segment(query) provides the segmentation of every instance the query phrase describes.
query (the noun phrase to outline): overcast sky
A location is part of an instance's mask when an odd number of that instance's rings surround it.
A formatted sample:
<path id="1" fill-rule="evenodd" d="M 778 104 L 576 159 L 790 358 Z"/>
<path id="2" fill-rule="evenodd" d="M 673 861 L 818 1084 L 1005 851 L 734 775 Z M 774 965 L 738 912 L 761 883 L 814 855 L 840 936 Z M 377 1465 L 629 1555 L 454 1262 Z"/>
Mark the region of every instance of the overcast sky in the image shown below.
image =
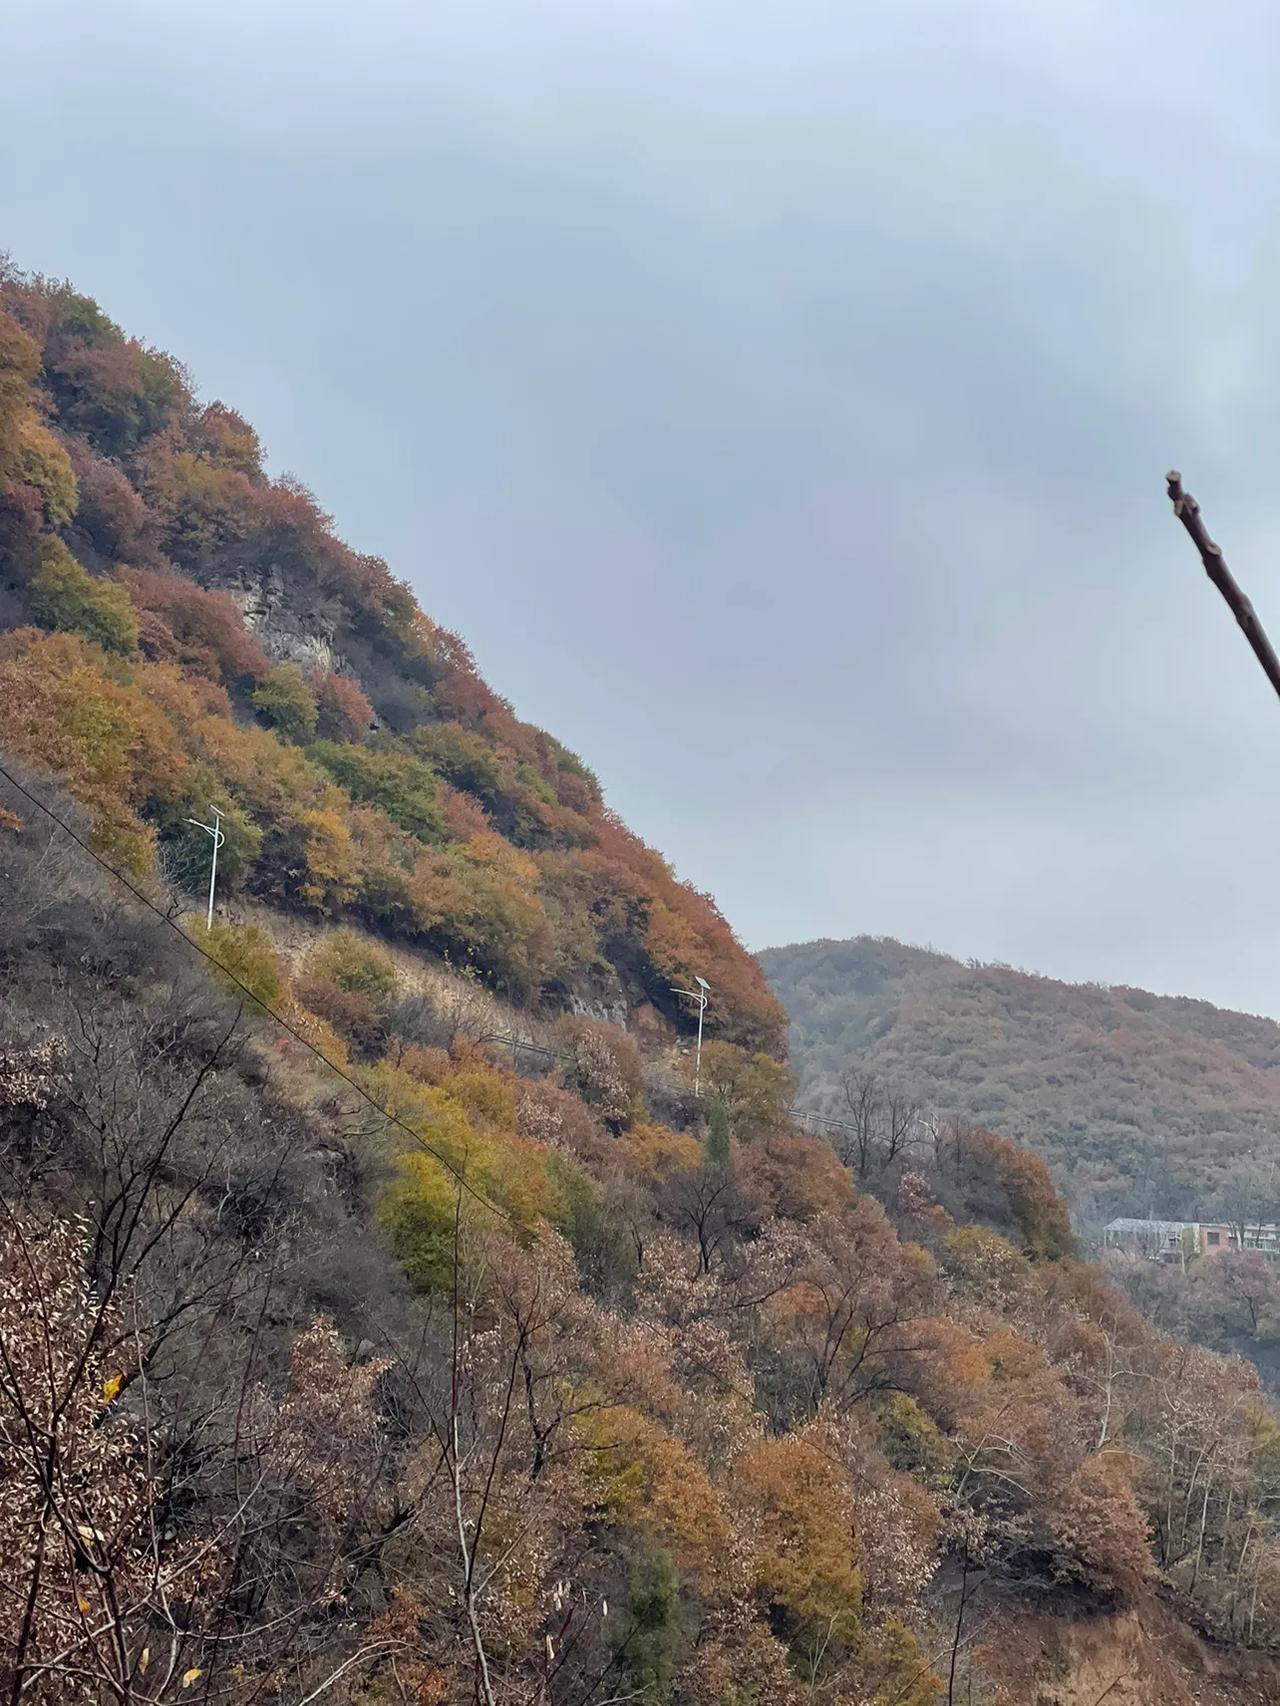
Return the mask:
<path id="1" fill-rule="evenodd" d="M 1270 0 L 698 0 L 75 0 L 7 0 L 0 240 L 20 265 L 72 278 L 127 327 L 186 360 L 200 386 L 255 422 L 272 462 L 311 485 L 353 545 L 384 555 L 436 618 L 466 635 L 492 685 L 585 757 L 626 819 L 718 900 L 749 946 L 870 931 L 1073 978 L 1138 984 L 1280 1015 L 1280 709 L 1168 510 L 1161 475 L 1177 464 L 1259 609 L 1280 636 L 1280 20 Z"/>

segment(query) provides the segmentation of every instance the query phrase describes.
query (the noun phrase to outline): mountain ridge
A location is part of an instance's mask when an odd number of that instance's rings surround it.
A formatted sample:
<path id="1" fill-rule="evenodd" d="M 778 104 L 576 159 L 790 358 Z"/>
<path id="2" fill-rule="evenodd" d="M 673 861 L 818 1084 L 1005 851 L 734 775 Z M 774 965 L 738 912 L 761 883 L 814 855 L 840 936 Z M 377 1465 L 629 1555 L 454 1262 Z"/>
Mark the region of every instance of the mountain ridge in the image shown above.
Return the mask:
<path id="1" fill-rule="evenodd" d="M 886 938 L 864 936 L 842 940 L 827 938 L 763 951 L 758 957 L 791 1019 L 791 1049 L 804 1100 L 819 1112 L 836 1113 L 842 1102 L 841 1073 L 859 1067 L 875 1069 L 926 1097 L 938 1110 L 989 1125 L 1042 1153 L 1079 1214 L 1209 1209 L 1243 1169 L 1269 1166 L 1277 1150 L 1275 1131 L 1280 1118 L 1280 1024 L 1266 1017 L 1220 1008 L 1197 997 L 1157 995 L 1129 984 L 1073 983 L 995 963 L 969 962 Z"/>

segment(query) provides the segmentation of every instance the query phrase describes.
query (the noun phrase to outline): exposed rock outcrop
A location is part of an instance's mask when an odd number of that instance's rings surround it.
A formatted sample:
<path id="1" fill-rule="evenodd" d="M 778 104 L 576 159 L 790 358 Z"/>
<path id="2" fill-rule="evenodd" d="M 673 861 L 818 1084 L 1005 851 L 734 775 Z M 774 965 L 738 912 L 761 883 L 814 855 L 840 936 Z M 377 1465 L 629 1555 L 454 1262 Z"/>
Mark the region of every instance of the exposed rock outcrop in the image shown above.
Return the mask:
<path id="1" fill-rule="evenodd" d="M 279 565 L 273 563 L 260 570 L 246 565 L 219 579 L 219 585 L 239 608 L 247 626 L 267 654 L 275 661 L 297 663 L 305 670 L 342 670 L 345 660 L 334 644 L 344 615 L 341 604 L 323 595 L 319 589 L 288 581 Z"/>

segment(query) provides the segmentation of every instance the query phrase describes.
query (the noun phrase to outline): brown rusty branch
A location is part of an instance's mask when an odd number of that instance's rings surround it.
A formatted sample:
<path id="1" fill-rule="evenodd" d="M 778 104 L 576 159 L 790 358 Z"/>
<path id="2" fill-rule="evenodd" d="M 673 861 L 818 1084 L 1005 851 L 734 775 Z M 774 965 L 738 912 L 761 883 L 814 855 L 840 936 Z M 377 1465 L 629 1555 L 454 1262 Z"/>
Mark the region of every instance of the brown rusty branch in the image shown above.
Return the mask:
<path id="1" fill-rule="evenodd" d="M 1166 475 L 1168 494 L 1173 503 L 1174 513 L 1182 523 L 1198 551 L 1207 574 L 1222 596 L 1238 623 L 1274 689 L 1280 696 L 1280 662 L 1251 603 L 1238 584 L 1227 566 L 1221 549 L 1210 537 L 1204 525 L 1198 502 L 1182 488 L 1180 472 L 1174 470 Z"/>

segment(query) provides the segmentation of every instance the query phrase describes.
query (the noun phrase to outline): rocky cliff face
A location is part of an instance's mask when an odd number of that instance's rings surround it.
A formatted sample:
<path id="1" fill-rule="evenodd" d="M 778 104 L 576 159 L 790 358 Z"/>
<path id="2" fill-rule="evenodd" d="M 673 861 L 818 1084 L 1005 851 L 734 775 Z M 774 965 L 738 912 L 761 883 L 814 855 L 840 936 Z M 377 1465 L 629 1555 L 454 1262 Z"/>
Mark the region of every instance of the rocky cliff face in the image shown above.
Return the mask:
<path id="1" fill-rule="evenodd" d="M 239 609 L 247 627 L 272 661 L 298 663 L 307 673 L 313 670 L 342 671 L 347 661 L 335 643 L 343 613 L 342 606 L 335 600 L 325 598 L 319 589 L 287 580 L 279 564 L 271 563 L 260 569 L 245 565 L 219 577 L 217 583 Z"/>

